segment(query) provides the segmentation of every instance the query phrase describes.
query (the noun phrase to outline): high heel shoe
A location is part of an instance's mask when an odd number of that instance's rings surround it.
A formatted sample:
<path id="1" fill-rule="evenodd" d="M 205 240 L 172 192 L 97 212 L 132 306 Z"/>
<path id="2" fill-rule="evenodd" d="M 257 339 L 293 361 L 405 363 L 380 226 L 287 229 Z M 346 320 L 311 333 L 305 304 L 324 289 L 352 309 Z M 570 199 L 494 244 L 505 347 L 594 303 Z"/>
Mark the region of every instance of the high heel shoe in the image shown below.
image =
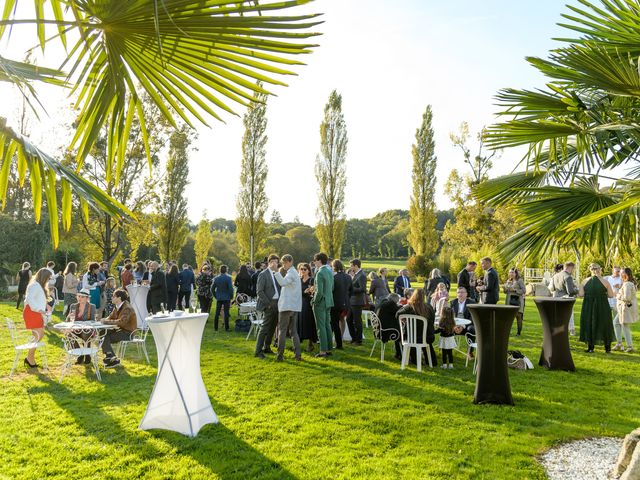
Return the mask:
<path id="1" fill-rule="evenodd" d="M 25 367 L 26 365 L 29 368 L 36 368 L 38 367 L 37 363 L 35 364 L 30 364 L 26 357 L 24 360 Z"/>

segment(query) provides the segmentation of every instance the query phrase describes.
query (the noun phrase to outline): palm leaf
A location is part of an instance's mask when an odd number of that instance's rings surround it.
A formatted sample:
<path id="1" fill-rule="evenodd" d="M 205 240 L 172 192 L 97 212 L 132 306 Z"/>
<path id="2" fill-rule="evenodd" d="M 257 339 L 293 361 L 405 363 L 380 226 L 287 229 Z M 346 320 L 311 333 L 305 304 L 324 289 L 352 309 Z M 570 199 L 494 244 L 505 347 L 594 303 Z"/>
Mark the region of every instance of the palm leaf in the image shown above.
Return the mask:
<path id="1" fill-rule="evenodd" d="M 39 222 L 42 203 L 42 196 L 44 192 L 47 203 L 51 236 L 53 245 L 57 247 L 59 239 L 57 185 L 61 185 L 61 200 L 63 227 L 69 229 L 71 222 L 71 192 L 89 205 L 112 216 L 117 222 L 133 217 L 132 213 L 125 207 L 100 189 L 75 173 L 73 169 L 69 168 L 42 151 L 25 137 L 6 125 L 6 121 L 0 118 L 0 142 L 2 155 L 0 157 L 0 204 L 5 208 L 8 185 L 10 164 L 17 159 L 19 176 L 21 185 L 28 172 L 34 206 L 34 211 L 37 223 Z"/>
<path id="2" fill-rule="evenodd" d="M 72 2 L 74 18 L 65 20 L 45 18 L 40 11 L 32 22 L 39 27 L 47 23 L 81 30 L 81 36 L 71 48 L 69 56 L 62 66 L 70 65 L 69 81 L 75 85 L 72 93 L 77 93 L 80 112 L 76 122 L 77 130 L 71 146 L 76 149 L 79 169 L 97 139 L 102 125 L 109 125 L 109 143 L 113 155 L 123 150 L 121 143 L 126 141 L 123 119 L 130 118 L 132 108 L 141 123 L 140 110 L 122 99 L 131 97 L 136 105 L 144 93 L 148 94 L 171 124 L 176 125 L 176 115 L 193 127 L 195 120 L 206 125 L 210 118 L 220 119 L 220 112 L 236 113 L 224 99 L 245 107 L 262 90 L 255 86 L 257 81 L 273 85 L 285 85 L 279 77 L 294 74 L 287 67 L 301 63 L 288 57 L 308 53 L 317 45 L 305 41 L 317 34 L 309 30 L 319 24 L 318 15 L 283 15 L 279 13 L 310 2 L 305 0 L 251 2 L 227 0 L 106 0 L 99 2 Z M 18 21 L 5 11 L 3 25 Z"/>

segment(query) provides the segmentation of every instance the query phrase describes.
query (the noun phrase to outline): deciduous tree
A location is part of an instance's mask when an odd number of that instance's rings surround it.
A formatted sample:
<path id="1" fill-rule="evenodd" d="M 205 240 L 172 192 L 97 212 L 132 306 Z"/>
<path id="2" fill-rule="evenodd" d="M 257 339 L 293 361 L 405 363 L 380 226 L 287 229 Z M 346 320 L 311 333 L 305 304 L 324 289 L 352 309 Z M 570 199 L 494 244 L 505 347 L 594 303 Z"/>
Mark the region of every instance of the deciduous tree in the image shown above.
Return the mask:
<path id="1" fill-rule="evenodd" d="M 430 259 L 437 251 L 439 244 L 436 229 L 435 201 L 436 169 L 437 159 L 435 152 L 434 132 L 432 125 L 433 116 L 431 106 L 428 105 L 423 115 L 421 126 L 417 129 L 415 134 L 416 142 L 412 147 L 413 164 L 412 173 L 413 189 L 409 214 L 410 220 L 410 232 L 408 237 L 409 243 L 415 254 Z"/>
<path id="2" fill-rule="evenodd" d="M 255 252 L 260 249 L 266 237 L 265 216 L 268 205 L 268 200 L 265 189 L 268 172 L 266 161 L 266 144 L 267 140 L 266 129 L 267 125 L 266 110 L 266 95 L 258 94 L 255 101 L 252 101 L 247 112 L 243 118 L 243 122 L 245 130 L 242 143 L 242 154 L 240 180 L 240 191 L 237 198 L 237 214 L 236 221 L 238 242 L 240 247 L 240 256 L 242 260 L 253 262 Z"/>
<path id="3" fill-rule="evenodd" d="M 344 213 L 345 201 L 344 190 L 346 186 L 346 159 L 348 139 L 346 125 L 342 111 L 342 96 L 335 90 L 331 93 L 324 110 L 324 118 L 320 126 L 320 134 L 321 144 L 320 153 L 316 158 L 315 173 L 318 186 L 318 192 L 319 202 L 317 211 L 318 221 L 316 233 L 320 243 L 320 248 L 330 256 L 336 258 L 340 256 L 345 230 L 345 217 Z"/>

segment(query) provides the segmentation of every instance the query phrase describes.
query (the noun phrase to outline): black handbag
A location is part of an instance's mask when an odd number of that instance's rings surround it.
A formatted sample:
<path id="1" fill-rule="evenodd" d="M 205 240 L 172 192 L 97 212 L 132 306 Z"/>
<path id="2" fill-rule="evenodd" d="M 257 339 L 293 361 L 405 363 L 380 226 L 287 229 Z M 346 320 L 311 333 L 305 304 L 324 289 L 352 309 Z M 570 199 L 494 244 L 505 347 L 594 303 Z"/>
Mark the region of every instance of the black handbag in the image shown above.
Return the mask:
<path id="1" fill-rule="evenodd" d="M 511 306 L 516 306 L 520 307 L 520 296 L 518 296 L 511 294 L 509 297 L 509 303 L 507 303 Z"/>

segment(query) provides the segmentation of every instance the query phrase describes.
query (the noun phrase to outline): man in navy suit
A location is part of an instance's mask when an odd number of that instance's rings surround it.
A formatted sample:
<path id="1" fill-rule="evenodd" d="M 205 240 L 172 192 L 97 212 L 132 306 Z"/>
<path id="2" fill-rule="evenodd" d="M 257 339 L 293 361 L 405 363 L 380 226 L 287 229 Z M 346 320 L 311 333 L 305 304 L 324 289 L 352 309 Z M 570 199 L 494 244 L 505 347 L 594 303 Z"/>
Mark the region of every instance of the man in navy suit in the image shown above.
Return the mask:
<path id="1" fill-rule="evenodd" d="M 195 290 L 195 276 L 193 272 L 187 263 L 183 264 L 183 270 L 178 275 L 179 290 L 178 293 L 178 307 L 183 310 L 189 309 L 192 286 Z"/>
<path id="2" fill-rule="evenodd" d="M 234 289 L 232 280 L 230 275 L 226 274 L 228 268 L 225 264 L 220 267 L 220 274 L 216 276 L 211 287 L 213 295 L 217 301 L 214 319 L 214 329 L 218 331 L 218 323 L 221 309 L 224 309 L 224 325 L 225 331 L 229 331 L 230 306 L 230 302 L 233 297 Z"/>
<path id="3" fill-rule="evenodd" d="M 404 289 L 411 288 L 411 284 L 408 270 L 404 269 L 399 272 L 394 281 L 394 292 L 402 297 L 404 294 Z"/>

